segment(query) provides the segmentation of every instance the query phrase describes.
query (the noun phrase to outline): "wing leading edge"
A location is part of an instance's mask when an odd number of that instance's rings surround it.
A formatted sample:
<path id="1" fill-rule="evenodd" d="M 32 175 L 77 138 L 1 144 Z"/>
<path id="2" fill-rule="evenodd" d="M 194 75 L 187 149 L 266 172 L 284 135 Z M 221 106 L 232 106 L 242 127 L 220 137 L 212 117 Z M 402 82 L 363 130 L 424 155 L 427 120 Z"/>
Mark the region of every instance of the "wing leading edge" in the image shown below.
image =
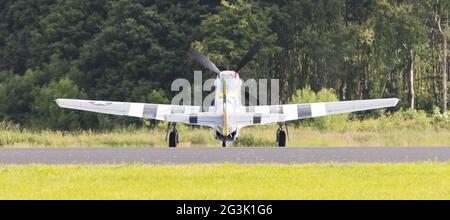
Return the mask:
<path id="1" fill-rule="evenodd" d="M 201 106 L 186 106 L 176 105 L 154 104 L 127 102 L 101 101 L 73 99 L 57 99 L 56 102 L 60 107 L 65 108 L 85 111 L 115 115 L 138 117 L 172 122 L 180 122 L 190 124 L 209 126 L 215 125 L 215 122 L 220 119 L 220 116 L 205 112 L 201 112 Z"/>
<path id="2" fill-rule="evenodd" d="M 316 103 L 294 104 L 263 106 L 250 106 L 246 107 L 246 112 L 252 120 L 251 124 L 248 122 L 243 124 L 244 126 L 253 124 L 262 124 L 278 122 L 283 122 L 295 120 L 330 115 L 376 109 L 396 106 L 399 100 L 396 98 L 388 98 L 386 99 L 356 100 L 354 101 L 326 102 Z M 272 117 L 271 115 L 276 115 L 276 117 Z"/>

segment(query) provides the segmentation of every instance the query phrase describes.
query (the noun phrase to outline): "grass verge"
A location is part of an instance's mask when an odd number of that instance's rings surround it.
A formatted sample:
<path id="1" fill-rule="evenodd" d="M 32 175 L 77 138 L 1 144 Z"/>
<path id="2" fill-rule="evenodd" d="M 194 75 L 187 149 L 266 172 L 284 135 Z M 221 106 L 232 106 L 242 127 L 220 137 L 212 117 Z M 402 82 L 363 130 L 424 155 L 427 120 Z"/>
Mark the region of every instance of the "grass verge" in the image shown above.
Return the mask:
<path id="1" fill-rule="evenodd" d="M 0 165 L 0 199 L 450 199 L 450 163 L 422 162 L 424 163 L 376 164 L 317 164 L 295 165 L 250 165 L 228 164 L 154 165 L 131 164 L 117 165 Z"/>
<path id="2" fill-rule="evenodd" d="M 325 130 L 321 130 L 309 127 L 292 127 L 289 129 L 290 135 L 290 139 L 287 143 L 288 146 L 450 146 L 450 130 L 445 128 L 434 128 L 420 129 L 413 128 L 386 129 L 388 130 L 378 129 L 374 130 L 349 128 L 344 131 Z M 164 129 L 141 129 L 122 129 L 111 131 L 98 132 L 90 131 L 78 131 L 66 132 L 45 130 L 41 131 L 23 130 L 4 130 L 0 129 L 0 147 L 166 147 L 165 133 Z M 234 146 L 276 146 L 275 135 L 277 126 L 258 126 L 254 127 L 248 127 L 241 130 L 241 135 L 238 140 L 234 144 Z M 191 128 L 184 126 L 179 126 L 180 141 L 179 146 L 183 147 L 196 146 L 207 146 L 218 147 L 222 145 L 214 139 L 214 130 L 207 128 Z"/>

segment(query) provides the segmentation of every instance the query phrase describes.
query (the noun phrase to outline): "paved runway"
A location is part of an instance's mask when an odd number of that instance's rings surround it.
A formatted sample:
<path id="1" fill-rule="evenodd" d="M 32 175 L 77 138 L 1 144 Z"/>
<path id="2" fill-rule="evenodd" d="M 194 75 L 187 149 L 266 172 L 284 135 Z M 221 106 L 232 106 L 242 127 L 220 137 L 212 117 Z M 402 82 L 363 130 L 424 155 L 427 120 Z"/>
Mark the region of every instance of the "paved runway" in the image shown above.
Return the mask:
<path id="1" fill-rule="evenodd" d="M 247 147 L 243 148 L 197 148 L 178 148 L 174 149 L 164 148 L 54 148 L 0 149 L 0 163 L 5 164 L 27 164 L 31 163 L 50 164 L 107 164 L 130 163 L 167 164 L 212 163 L 282 163 L 286 164 L 295 163 L 312 163 L 333 162 L 337 163 L 354 162 L 370 163 L 377 162 L 390 162 L 394 163 L 401 162 L 433 161 L 444 162 L 450 161 L 450 147 L 301 147 L 273 148 L 251 148 Z"/>

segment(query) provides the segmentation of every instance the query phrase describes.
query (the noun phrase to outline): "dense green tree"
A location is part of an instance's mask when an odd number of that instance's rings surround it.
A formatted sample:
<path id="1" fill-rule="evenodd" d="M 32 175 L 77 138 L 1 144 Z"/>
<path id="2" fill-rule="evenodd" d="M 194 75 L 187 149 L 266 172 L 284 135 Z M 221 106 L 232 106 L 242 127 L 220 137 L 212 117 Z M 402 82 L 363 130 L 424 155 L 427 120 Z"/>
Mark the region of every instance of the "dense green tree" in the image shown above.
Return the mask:
<path id="1" fill-rule="evenodd" d="M 27 69 L 31 68 L 31 52 L 34 47 L 32 39 L 33 33 L 38 27 L 40 19 L 47 14 L 53 1 L 54 0 L 5 0 L 1 11 L 0 12 L 0 28 L 0 32 L 3 36 L 0 37 L 3 41 L 3 45 L 0 43 L 0 69 L 5 70 L 5 69 L 22 75 Z"/>
<path id="2" fill-rule="evenodd" d="M 281 48 L 276 46 L 277 35 L 270 29 L 272 19 L 272 15 L 276 13 L 276 8 L 272 7 L 262 6 L 256 3 L 246 3 L 239 1 L 233 4 L 227 1 L 222 1 L 222 5 L 217 13 L 206 18 L 202 21 L 201 28 L 204 37 L 199 41 L 194 42 L 193 46 L 209 56 L 222 70 L 233 70 L 239 61 L 244 55 L 257 41 L 261 41 L 264 46 L 258 53 L 254 59 L 256 62 L 251 63 L 245 67 L 241 72 L 245 75 L 243 77 L 267 78 L 269 69 L 268 62 L 268 58 L 279 52 Z"/>
<path id="3" fill-rule="evenodd" d="M 57 54 L 64 59 L 69 61 L 78 59 L 80 54 L 80 49 L 87 40 L 91 39 L 93 35 L 99 32 L 107 13 L 106 8 L 107 1 L 103 0 L 66 0 L 62 1 L 57 1 L 53 4 L 48 13 L 38 21 L 38 27 L 31 32 L 33 45 L 30 52 L 32 65 L 37 66 L 50 62 L 51 57 Z"/>
<path id="4" fill-rule="evenodd" d="M 219 1 L 197 0 L 176 1 L 154 0 L 0 0 L 0 120 L 12 121 L 23 125 L 59 129 L 94 128 L 110 128 L 131 123 L 141 126 L 142 120 L 123 117 L 113 117 L 96 114 L 84 114 L 58 110 L 52 99 L 62 95 L 98 99 L 166 103 L 175 93 L 170 92 L 170 82 L 181 77 L 192 81 L 193 71 L 201 67 L 186 54 L 189 47 L 195 47 L 212 59 L 222 70 L 233 69 L 238 61 L 257 40 L 262 40 L 264 47 L 241 72 L 242 78 L 280 78 L 281 100 L 286 103 L 295 100 L 296 90 L 310 88 L 310 93 L 317 93 L 325 88 L 333 89 L 340 100 L 387 97 L 397 97 L 402 100 L 400 106 L 431 111 L 437 106 L 444 112 L 447 106 L 448 56 L 450 1 L 438 0 L 266 0 L 259 1 L 225 0 Z M 204 79 L 215 75 L 205 74 Z M 46 122 L 46 118 L 55 122 Z"/>
<path id="5" fill-rule="evenodd" d="M 58 107 L 54 101 L 56 98 L 76 98 L 83 99 L 87 98 L 86 94 L 82 91 L 70 80 L 66 78 L 64 78 L 58 81 L 53 81 L 42 89 L 40 89 L 34 100 L 32 107 L 32 116 L 30 120 L 31 125 L 36 128 L 46 128 L 64 130 L 80 129 L 87 120 L 83 116 L 87 114 L 85 113 L 77 111 L 72 111 Z"/>
<path id="6" fill-rule="evenodd" d="M 182 71 L 188 71 L 182 64 L 187 57 L 186 52 L 189 46 L 184 38 L 187 34 L 179 31 L 175 22 L 160 14 L 158 8 L 154 5 L 147 7 L 137 2 L 131 1 L 119 1 L 111 3 L 108 9 L 109 13 L 102 30 L 83 46 L 79 63 L 80 75 L 73 76 L 74 80 L 84 88 L 88 88 L 88 94 L 92 97 L 104 99 L 109 98 L 124 100 L 134 100 L 142 98 L 133 96 L 135 89 L 140 89 L 138 85 L 145 84 L 150 90 L 159 88 L 170 89 L 165 83 L 178 77 Z"/>
<path id="7" fill-rule="evenodd" d="M 7 77 L 7 79 L 0 84 L 0 117 L 2 120 L 13 121 L 17 123 L 26 124 L 26 118 L 29 117 L 36 92 L 40 89 L 38 85 L 45 77 L 43 72 L 39 71 L 34 71 L 29 68 L 24 75 L 20 75 L 16 74 L 12 76 Z"/>

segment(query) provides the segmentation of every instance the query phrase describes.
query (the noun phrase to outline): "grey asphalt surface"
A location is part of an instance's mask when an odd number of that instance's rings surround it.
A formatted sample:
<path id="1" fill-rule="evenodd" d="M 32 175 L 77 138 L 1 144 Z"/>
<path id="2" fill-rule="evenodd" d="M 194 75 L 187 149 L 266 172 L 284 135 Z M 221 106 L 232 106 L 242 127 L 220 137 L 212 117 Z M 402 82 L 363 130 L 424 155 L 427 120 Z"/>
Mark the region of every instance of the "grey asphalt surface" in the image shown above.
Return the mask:
<path id="1" fill-rule="evenodd" d="M 32 163 L 47 164 L 108 164 L 131 163 L 162 164 L 216 163 L 280 163 L 284 164 L 299 163 L 321 163 L 325 162 L 344 163 L 351 162 L 374 163 L 376 162 L 381 163 L 389 162 L 393 163 L 427 161 L 446 162 L 450 161 L 450 147 L 307 147 L 267 148 L 249 147 L 237 148 L 233 147 L 225 148 L 200 148 L 178 148 L 174 149 L 164 148 L 26 148 L 14 149 L 10 148 L 0 149 L 0 164 L 28 164 Z"/>

